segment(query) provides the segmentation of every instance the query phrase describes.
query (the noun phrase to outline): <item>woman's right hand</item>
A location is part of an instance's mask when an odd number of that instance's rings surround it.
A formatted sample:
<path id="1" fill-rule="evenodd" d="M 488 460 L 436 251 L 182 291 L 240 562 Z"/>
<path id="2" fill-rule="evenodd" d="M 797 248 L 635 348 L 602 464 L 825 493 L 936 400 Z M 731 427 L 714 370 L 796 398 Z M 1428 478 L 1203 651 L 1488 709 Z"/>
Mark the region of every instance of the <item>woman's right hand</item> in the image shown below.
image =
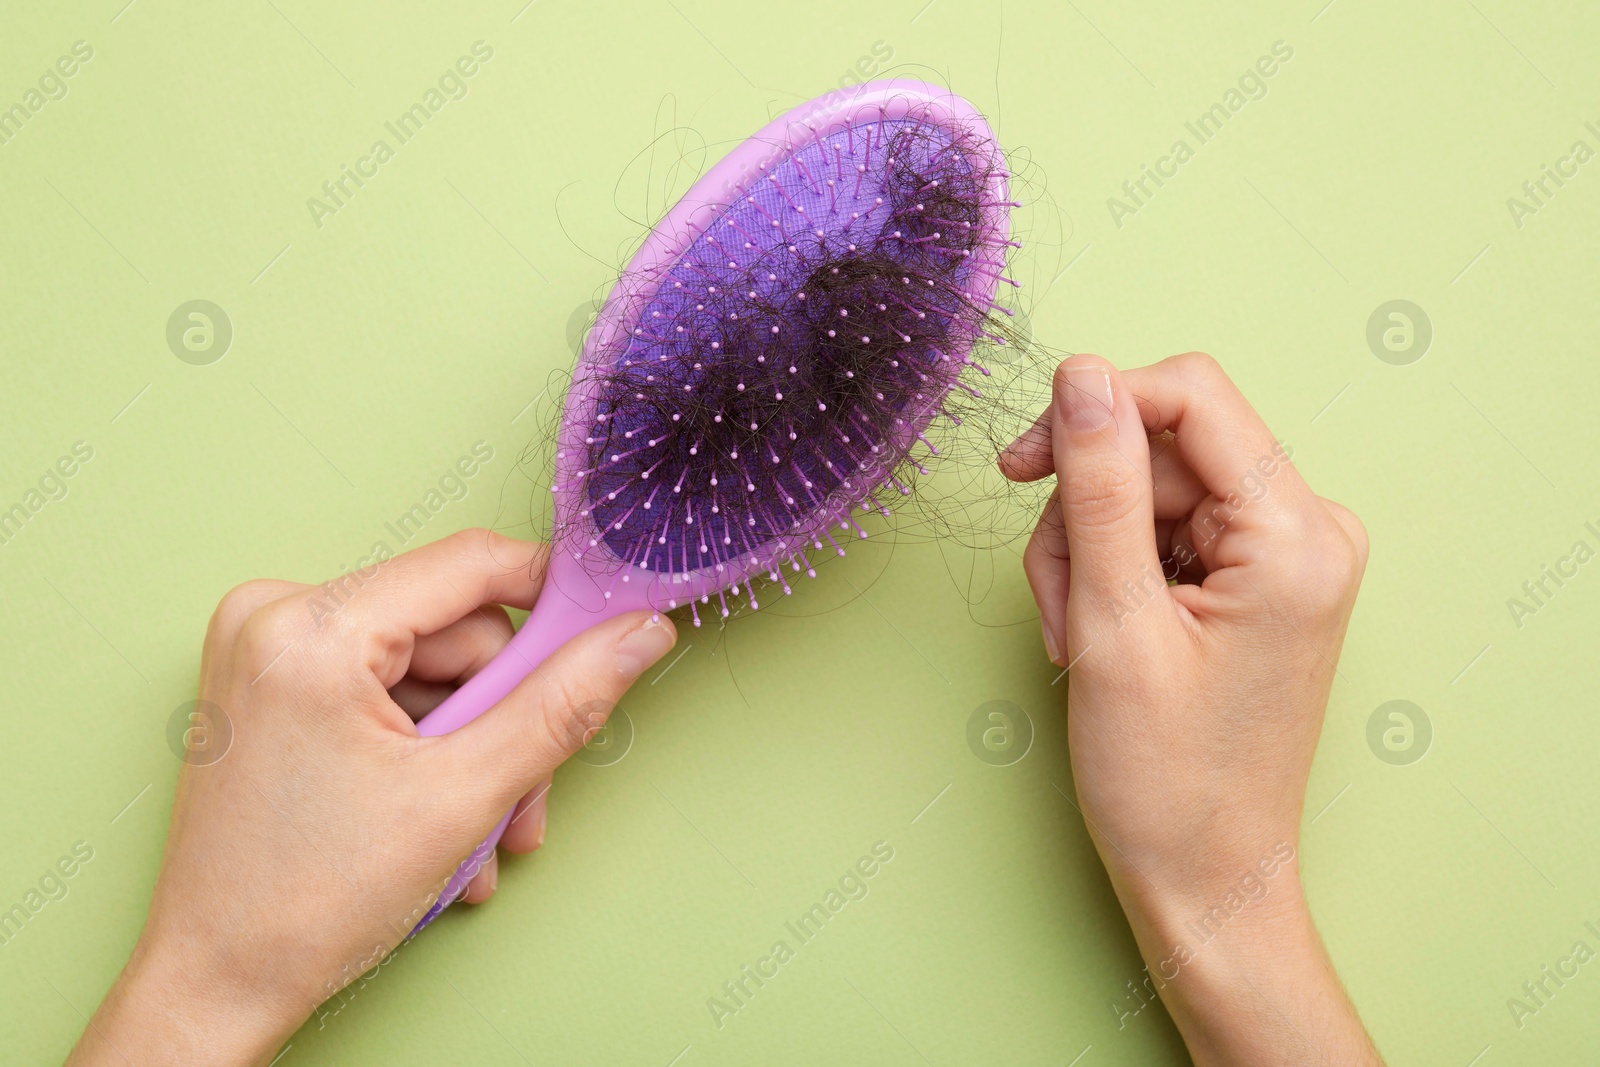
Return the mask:
<path id="1" fill-rule="evenodd" d="M 215 753 L 190 751 L 181 769 L 165 851 L 145 927 L 131 957 L 68 1061 L 74 1065 L 267 1063 L 316 1006 L 364 974 L 370 977 L 426 914 L 461 863 L 514 804 L 517 814 L 501 844 L 512 852 L 531 851 L 543 837 L 544 791 L 554 771 L 601 727 L 626 689 L 673 646 L 677 634 L 670 620 L 643 610 L 608 619 L 571 638 L 483 715 L 450 734 L 423 738 L 414 723 L 502 652 L 514 630 L 503 605 L 531 609 L 543 588 L 548 550 L 481 530 L 469 529 L 317 587 L 272 579 L 247 583 L 226 596 L 211 620 L 202 652 L 198 695 L 231 742 Z M 498 862 L 491 854 L 471 882 L 465 899 L 479 903 L 494 893 Z"/>
<path id="2" fill-rule="evenodd" d="M 1099 356 L 1073 355 L 1055 373 L 1052 406 L 1001 456 L 1001 470 L 1016 481 L 1057 475 L 1057 484 L 1024 557 L 1051 661 L 1070 670 L 1067 691 L 1070 758 L 1082 813 L 1159 991 L 1198 1064 L 1375 1063 L 1380 1061 L 1339 984 L 1306 908 L 1296 858 L 1304 794 L 1327 699 L 1368 551 L 1365 532 L 1352 512 L 1313 493 L 1255 411 L 1211 357 L 1192 352 L 1123 375 Z"/>

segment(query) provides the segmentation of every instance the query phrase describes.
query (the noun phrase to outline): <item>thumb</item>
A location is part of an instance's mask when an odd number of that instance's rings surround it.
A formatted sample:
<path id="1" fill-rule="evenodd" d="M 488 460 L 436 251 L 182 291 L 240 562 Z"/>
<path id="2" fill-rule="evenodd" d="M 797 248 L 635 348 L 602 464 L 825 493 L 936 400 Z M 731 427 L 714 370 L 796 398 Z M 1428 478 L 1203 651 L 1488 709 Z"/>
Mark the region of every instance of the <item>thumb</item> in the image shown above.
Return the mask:
<path id="1" fill-rule="evenodd" d="M 1105 618 L 1118 621 L 1138 610 L 1165 586 L 1155 543 L 1152 480 L 1148 438 L 1133 397 L 1115 368 L 1099 356 L 1077 354 L 1064 361 L 1053 376 L 1052 441 L 1062 521 L 1070 558 L 1069 619 Z"/>
<path id="2" fill-rule="evenodd" d="M 443 744 L 442 757 L 454 770 L 450 777 L 467 776 L 471 793 L 482 799 L 497 818 L 535 783 L 547 777 L 606 724 L 616 704 L 634 681 L 676 644 L 674 624 L 664 616 L 640 610 L 608 620 L 578 634 L 559 647 L 499 702 L 473 721 L 439 739 Z"/>

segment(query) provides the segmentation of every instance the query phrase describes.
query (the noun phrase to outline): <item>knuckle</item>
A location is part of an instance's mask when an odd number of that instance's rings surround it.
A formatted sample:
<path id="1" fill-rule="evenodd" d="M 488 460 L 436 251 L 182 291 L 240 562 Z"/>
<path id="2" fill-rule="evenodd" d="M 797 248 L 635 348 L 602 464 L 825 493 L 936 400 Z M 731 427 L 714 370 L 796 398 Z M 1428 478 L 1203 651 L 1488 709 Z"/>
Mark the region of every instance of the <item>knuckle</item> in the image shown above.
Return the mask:
<path id="1" fill-rule="evenodd" d="M 1047 563 L 1066 559 L 1070 553 L 1061 517 L 1061 504 L 1059 492 L 1052 494 L 1024 549 L 1024 561 L 1034 560 L 1040 563 Z"/>
<path id="2" fill-rule="evenodd" d="M 1300 593 L 1298 598 L 1310 615 L 1319 616 L 1341 611 L 1350 600 L 1362 573 L 1361 559 L 1352 540 L 1339 529 L 1332 529 L 1307 538 L 1300 562 L 1297 585 Z"/>
<path id="3" fill-rule="evenodd" d="M 286 602 L 273 602 L 257 608 L 245 618 L 238 631 L 236 647 L 240 663 L 254 676 L 266 670 L 299 636 L 303 622 L 296 607 Z"/>
<path id="4" fill-rule="evenodd" d="M 1187 536 L 1192 544 L 1197 546 L 1209 545 L 1220 537 L 1228 528 L 1229 523 L 1239 509 L 1229 507 L 1226 501 L 1219 500 L 1214 497 L 1208 497 L 1190 516 L 1187 524 Z"/>
<path id="5" fill-rule="evenodd" d="M 1341 529 L 1333 533 L 1329 539 L 1328 557 L 1330 561 L 1329 566 L 1345 587 L 1352 589 L 1359 584 L 1364 568 L 1364 554 L 1350 535 Z"/>
<path id="6" fill-rule="evenodd" d="M 232 588 L 221 598 L 210 620 L 209 629 L 217 633 L 236 633 L 254 611 L 279 596 L 279 585 L 263 578 L 244 582 Z"/>
<path id="7" fill-rule="evenodd" d="M 1352 510 L 1336 502 L 1325 501 L 1326 505 L 1343 530 L 1354 550 L 1361 570 L 1364 570 L 1370 551 L 1370 539 L 1364 523 Z"/>
<path id="8" fill-rule="evenodd" d="M 1115 523 L 1127 517 L 1137 505 L 1138 495 L 1134 472 L 1126 464 L 1110 463 L 1082 464 L 1067 474 L 1062 492 L 1068 511 L 1081 523 L 1104 525 Z"/>
<path id="9" fill-rule="evenodd" d="M 1219 362 L 1207 352 L 1191 351 L 1170 357 L 1168 361 L 1176 371 L 1186 379 L 1195 382 L 1207 382 L 1227 377 Z"/>
<path id="10" fill-rule="evenodd" d="M 1370 539 L 1364 524 L 1359 518 L 1352 516 L 1352 525 L 1348 531 L 1358 562 L 1358 574 L 1363 573 L 1370 557 Z"/>
<path id="11" fill-rule="evenodd" d="M 354 649 L 359 651 L 355 661 L 370 666 L 379 671 L 406 664 L 415 648 L 416 638 L 407 629 L 367 625 L 356 619 L 341 617 L 335 621 L 333 631 L 324 638 L 325 647 L 331 649 Z"/>
<path id="12" fill-rule="evenodd" d="M 1037 597 L 1042 590 L 1050 589 L 1057 580 L 1057 576 L 1069 562 L 1066 556 L 1056 556 L 1034 543 L 1030 543 L 1024 551 L 1023 558 L 1023 574 Z"/>
<path id="13" fill-rule="evenodd" d="M 1043 572 L 1058 562 L 1060 558 L 1041 542 L 1040 538 L 1036 535 L 1026 544 L 1023 554 L 1023 562 L 1025 573 L 1032 574 L 1036 571 Z"/>
<path id="14" fill-rule="evenodd" d="M 544 723 L 553 755 L 559 760 L 564 760 L 582 748 L 606 723 L 614 707 L 614 702 L 597 698 L 586 688 L 561 681 L 544 703 Z"/>
<path id="15" fill-rule="evenodd" d="M 1208 353 L 1195 351 L 1173 356 L 1167 361 L 1174 374 L 1188 392 L 1202 396 L 1217 395 L 1233 388 L 1231 379 L 1218 360 Z"/>
<path id="16" fill-rule="evenodd" d="M 515 634 L 515 627 L 508 612 L 503 606 L 496 604 L 487 604 L 478 608 L 473 614 L 483 620 L 487 628 L 479 628 L 476 636 L 497 651 Z"/>
<path id="17" fill-rule="evenodd" d="M 464 556 L 481 555 L 493 536 L 490 531 L 482 527 L 469 527 L 453 532 L 442 539 L 452 552 Z"/>

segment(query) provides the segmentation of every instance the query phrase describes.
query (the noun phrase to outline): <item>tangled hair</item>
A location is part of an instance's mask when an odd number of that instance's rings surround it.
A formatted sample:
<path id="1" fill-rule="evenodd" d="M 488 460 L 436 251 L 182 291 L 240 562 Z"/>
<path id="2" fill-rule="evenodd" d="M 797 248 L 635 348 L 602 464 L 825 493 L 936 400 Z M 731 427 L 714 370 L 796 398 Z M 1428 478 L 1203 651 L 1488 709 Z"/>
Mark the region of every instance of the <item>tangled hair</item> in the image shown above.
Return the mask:
<path id="1" fill-rule="evenodd" d="M 718 596 L 721 616 L 731 614 L 722 590 L 741 591 L 757 606 L 751 574 L 779 583 L 789 593 L 784 571 L 815 573 L 808 551 L 845 553 L 833 535 L 867 537 L 856 511 L 894 516 L 890 503 L 915 497 L 920 505 L 940 499 L 925 492 L 935 461 L 979 460 L 992 473 L 996 447 L 1008 442 L 1032 412 L 1027 328 L 996 298 L 1011 250 L 1022 247 L 1007 227 L 1015 177 L 982 121 L 958 121 L 915 100 L 885 108 L 867 122 L 837 124 L 761 162 L 712 215 L 680 235 L 679 248 L 661 261 L 624 271 L 591 334 L 565 400 L 566 427 L 557 443 L 556 540 L 580 542 L 580 553 L 602 554 L 626 582 L 630 573 L 693 584 L 681 599 L 706 603 Z M 963 526 L 990 541 L 999 529 L 971 530 L 972 509 L 1007 484 L 987 475 L 958 479 L 942 505 L 918 509 L 929 534 L 948 537 Z"/>

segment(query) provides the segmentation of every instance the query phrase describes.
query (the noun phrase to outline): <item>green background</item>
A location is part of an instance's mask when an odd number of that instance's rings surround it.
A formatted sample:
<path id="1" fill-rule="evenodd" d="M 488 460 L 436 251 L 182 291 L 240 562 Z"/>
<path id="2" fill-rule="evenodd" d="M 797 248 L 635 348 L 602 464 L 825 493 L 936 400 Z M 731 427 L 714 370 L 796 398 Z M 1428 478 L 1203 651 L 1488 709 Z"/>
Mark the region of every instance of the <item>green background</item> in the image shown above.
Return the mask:
<path id="1" fill-rule="evenodd" d="M 1302 858 L 1315 913 L 1354 1001 L 1393 1064 L 1576 1063 L 1600 1038 L 1600 964 L 1590 964 L 1519 1030 L 1505 1003 L 1599 921 L 1594 654 L 1600 566 L 1586 567 L 1519 627 L 1506 602 L 1600 521 L 1593 322 L 1600 163 L 1590 163 L 1518 227 L 1505 201 L 1600 123 L 1600 19 L 1569 4 L 1468 0 L 1227 5 L 824 1 L 793 11 L 697 0 L 602 4 L 481 0 L 445 5 L 250 0 L 234 6 L 103 0 L 8 7 L 0 40 L 0 106 L 10 106 L 78 39 L 96 54 L 0 153 L 0 508 L 16 503 L 80 439 L 95 455 L 0 553 L 5 774 L 0 779 L 0 908 L 19 900 L 77 840 L 96 856 L 0 953 L 0 1047 L 8 1064 L 60 1061 L 132 947 L 155 874 L 178 762 L 165 741 L 169 715 L 190 698 L 208 611 L 230 586 L 254 576 L 320 580 L 353 565 L 478 440 L 496 456 L 423 533 L 489 523 L 526 537 L 543 470 L 517 458 L 539 435 L 540 390 L 571 359 L 570 332 L 644 227 L 722 149 L 887 46 L 893 70 L 941 79 L 985 109 L 1036 183 L 1018 268 L 1037 337 L 1135 366 L 1189 348 L 1215 353 L 1287 443 L 1313 486 L 1363 516 L 1374 545 L 1308 790 Z M 279 1063 L 958 1064 L 1185 1063 L 1181 1044 L 1159 1006 L 1118 1020 L 1141 963 L 1073 805 L 1058 674 L 1045 660 L 1014 545 L 973 554 L 927 542 L 864 550 L 826 568 L 803 599 L 690 639 L 624 703 L 637 737 L 620 763 L 568 765 L 556 778 L 546 847 L 505 865 L 493 905 L 456 911 L 393 959 L 340 1013 L 299 1033 Z M 871 886 L 719 1031 L 706 1000 L 881 839 L 896 851 Z M 480 39 L 495 58 L 337 214 L 315 225 L 305 203 Z M 1106 205 L 1280 39 L 1295 51 L 1267 86 L 1120 227 Z M 967 717 L 991 699 L 1023 707 L 1037 736 L 1015 765 L 991 767 L 968 750 Z M 167 319 L 194 298 L 218 303 L 235 331 L 224 358 L 196 367 L 168 349 Z M 1367 319 L 1393 298 L 1420 304 L 1435 335 L 1423 359 L 1393 366 L 1368 348 Z M 1368 717 L 1392 699 L 1414 701 L 1433 725 L 1425 758 L 1393 766 L 1368 747 Z M 653 165 L 634 158 L 674 124 Z"/>

